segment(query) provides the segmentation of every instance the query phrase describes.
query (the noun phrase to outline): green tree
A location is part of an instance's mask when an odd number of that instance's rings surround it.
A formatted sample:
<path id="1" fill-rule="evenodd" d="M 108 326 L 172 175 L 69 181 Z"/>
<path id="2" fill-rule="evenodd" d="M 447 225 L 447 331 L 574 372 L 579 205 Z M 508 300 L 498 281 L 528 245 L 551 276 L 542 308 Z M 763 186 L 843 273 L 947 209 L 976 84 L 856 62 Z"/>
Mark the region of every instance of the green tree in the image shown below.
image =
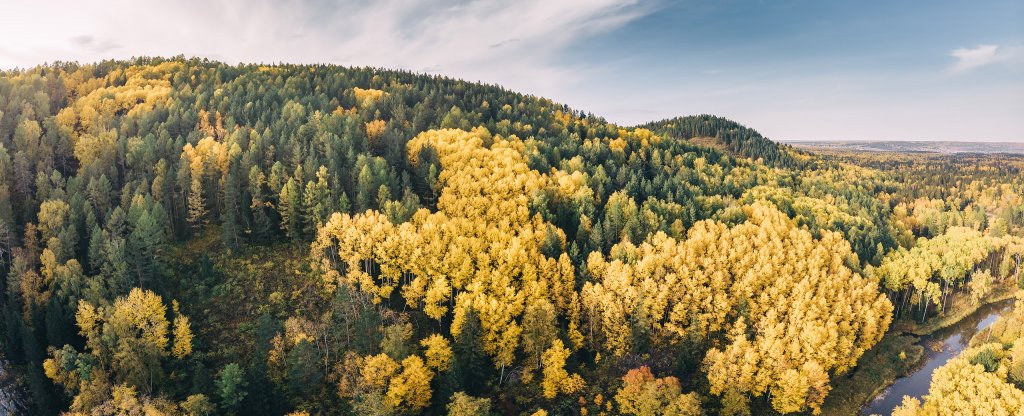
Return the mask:
<path id="1" fill-rule="evenodd" d="M 249 173 L 248 188 L 248 192 L 251 197 L 251 202 L 249 206 L 251 211 L 252 223 L 252 235 L 254 240 L 262 242 L 271 237 L 274 226 L 267 208 L 272 206 L 267 194 L 267 185 L 265 176 L 258 166 L 252 166 Z"/>
<path id="2" fill-rule="evenodd" d="M 328 172 L 326 168 L 321 165 L 316 174 L 316 181 L 310 181 L 306 183 L 302 201 L 303 212 L 306 219 L 303 230 L 305 234 L 311 236 L 316 234 L 317 227 L 325 222 L 333 207 L 330 200 L 330 193 L 327 180 Z"/>
<path id="3" fill-rule="evenodd" d="M 243 370 L 237 363 L 229 363 L 222 368 L 217 377 L 216 384 L 221 401 L 220 404 L 222 409 L 228 412 L 232 412 L 237 409 L 240 403 L 244 400 L 247 395 L 246 389 L 248 384 Z"/>
<path id="4" fill-rule="evenodd" d="M 304 221 L 302 211 L 302 194 L 295 178 L 289 178 L 285 183 L 281 191 L 277 208 L 281 218 L 281 227 L 285 232 L 286 236 L 293 241 L 301 241 L 304 228 Z"/>
<path id="5" fill-rule="evenodd" d="M 319 391 L 323 383 L 323 373 L 319 365 L 320 358 L 315 346 L 307 340 L 303 340 L 290 350 L 286 359 L 288 386 L 291 395 L 297 398 L 307 398 Z"/>
<path id="6" fill-rule="evenodd" d="M 133 227 L 127 242 L 127 246 L 131 255 L 137 280 L 140 287 L 146 287 L 151 286 L 153 279 L 161 275 L 163 270 L 163 266 L 161 258 L 166 244 L 166 237 L 163 224 L 159 223 L 154 214 L 158 210 L 162 212 L 162 208 L 154 204 L 150 209 L 142 211 Z"/>

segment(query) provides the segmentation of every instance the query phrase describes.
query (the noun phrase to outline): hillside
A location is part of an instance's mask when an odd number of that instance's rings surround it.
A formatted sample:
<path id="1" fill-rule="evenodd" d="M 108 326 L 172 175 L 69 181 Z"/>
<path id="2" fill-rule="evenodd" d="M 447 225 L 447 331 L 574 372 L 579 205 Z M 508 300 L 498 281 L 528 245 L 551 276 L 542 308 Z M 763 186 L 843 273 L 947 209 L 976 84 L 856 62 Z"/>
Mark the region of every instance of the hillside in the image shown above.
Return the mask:
<path id="1" fill-rule="evenodd" d="M 92 64 L 62 63 L 0 73 L 0 348 L 21 377 L 32 413 L 306 414 L 772 414 L 811 413 L 820 409 L 837 377 L 843 377 L 897 324 L 942 319 L 949 305 L 977 305 L 990 292 L 1016 285 L 1024 233 L 1022 161 L 798 153 L 732 121 L 710 116 L 685 117 L 628 128 L 549 100 L 476 83 L 390 70 L 322 65 L 230 65 L 199 59 L 141 58 Z"/>

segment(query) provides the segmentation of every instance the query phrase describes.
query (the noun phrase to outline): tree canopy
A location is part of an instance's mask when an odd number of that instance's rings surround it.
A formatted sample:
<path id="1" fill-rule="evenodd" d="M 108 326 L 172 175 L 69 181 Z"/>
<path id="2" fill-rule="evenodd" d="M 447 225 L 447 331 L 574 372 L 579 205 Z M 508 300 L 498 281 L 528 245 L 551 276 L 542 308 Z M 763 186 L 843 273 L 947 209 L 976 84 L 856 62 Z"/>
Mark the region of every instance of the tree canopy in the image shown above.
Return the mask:
<path id="1" fill-rule="evenodd" d="M 0 351 L 24 384 L 32 414 L 464 414 L 771 414 L 817 412 L 834 384 L 894 327 L 911 331 L 1000 297 L 1020 286 L 1024 244 L 1024 157 L 797 151 L 732 121 L 710 116 L 681 117 L 629 128 L 549 100 L 488 85 L 402 71 L 322 65 L 230 65 L 202 59 L 144 58 L 86 64 L 64 62 L 0 72 Z M 1015 380 L 1011 335 L 1001 335 L 958 369 L 975 372 L 987 391 Z M 994 382 L 985 363 L 1007 368 Z"/>

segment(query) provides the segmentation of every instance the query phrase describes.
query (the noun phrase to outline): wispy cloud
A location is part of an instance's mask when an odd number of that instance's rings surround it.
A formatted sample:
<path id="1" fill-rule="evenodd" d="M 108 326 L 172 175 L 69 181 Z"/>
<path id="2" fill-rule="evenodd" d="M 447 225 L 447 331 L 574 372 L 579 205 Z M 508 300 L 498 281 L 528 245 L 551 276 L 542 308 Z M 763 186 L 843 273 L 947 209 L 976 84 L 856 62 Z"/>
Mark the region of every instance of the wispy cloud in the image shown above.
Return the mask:
<path id="1" fill-rule="evenodd" d="M 496 83 L 541 94 L 548 88 L 575 79 L 577 69 L 556 62 L 560 54 L 580 40 L 613 30 L 652 11 L 657 0 L 528 0 L 511 2 L 502 0 L 389 0 L 345 2 L 326 0 L 231 0 L 211 3 L 197 0 L 155 3 L 120 0 L 100 5 L 90 1 L 60 0 L 50 9 L 62 11 L 56 20 L 40 14 L 32 5 L 5 7 L 7 24 L 0 26 L 0 65 L 25 67 L 59 59 L 89 61 L 138 55 L 193 55 L 216 58 L 231 62 L 320 62 L 401 68 Z"/>
<path id="2" fill-rule="evenodd" d="M 999 45 L 979 45 L 972 48 L 959 48 L 950 52 L 950 56 L 956 59 L 950 70 L 951 73 L 955 74 L 968 72 L 978 68 L 998 62 L 1007 58 L 1006 48 L 1002 48 L 1002 53 Z"/>
<path id="3" fill-rule="evenodd" d="M 88 49 L 97 53 L 100 54 L 116 49 L 121 46 L 111 40 L 100 40 L 88 35 L 81 35 L 70 38 L 70 41 L 74 46 Z"/>

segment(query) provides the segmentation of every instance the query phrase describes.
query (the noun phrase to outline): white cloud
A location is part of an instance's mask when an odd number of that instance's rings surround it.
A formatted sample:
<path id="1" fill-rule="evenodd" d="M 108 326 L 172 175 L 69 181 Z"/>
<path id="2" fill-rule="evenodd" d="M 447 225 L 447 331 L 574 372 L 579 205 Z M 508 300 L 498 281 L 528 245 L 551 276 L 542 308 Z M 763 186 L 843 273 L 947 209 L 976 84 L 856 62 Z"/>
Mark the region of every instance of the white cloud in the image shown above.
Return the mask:
<path id="1" fill-rule="evenodd" d="M 979 45 L 973 48 L 959 48 L 950 52 L 950 56 L 956 58 L 956 61 L 950 69 L 951 73 L 964 73 L 983 66 L 991 64 L 1000 60 L 1005 56 L 999 52 L 1000 47 L 997 45 Z"/>
<path id="2" fill-rule="evenodd" d="M 5 5 L 5 24 L 0 26 L 0 67 L 27 67 L 54 60 L 90 61 L 145 55 L 155 56 L 192 55 L 230 62 L 288 62 L 378 66 L 436 73 L 493 83 L 544 95 L 548 89 L 575 79 L 578 69 L 556 63 L 559 54 L 581 39 L 612 30 L 654 10 L 648 0 L 511 0 L 387 0 L 371 1 L 293 0 L 147 2 L 124 0 L 106 2 L 91 0 L 60 0 L 48 5 L 46 13 L 28 1 Z"/>

